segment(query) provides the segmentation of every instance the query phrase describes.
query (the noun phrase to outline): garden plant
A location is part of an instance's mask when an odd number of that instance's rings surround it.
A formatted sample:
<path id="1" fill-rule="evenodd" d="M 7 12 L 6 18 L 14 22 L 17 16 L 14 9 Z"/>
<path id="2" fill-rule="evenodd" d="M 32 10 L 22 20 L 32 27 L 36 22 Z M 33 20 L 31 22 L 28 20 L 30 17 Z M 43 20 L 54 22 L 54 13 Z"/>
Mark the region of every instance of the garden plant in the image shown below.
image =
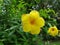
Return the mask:
<path id="1" fill-rule="evenodd" d="M 60 45 L 60 0 L 0 0 L 0 45 Z"/>

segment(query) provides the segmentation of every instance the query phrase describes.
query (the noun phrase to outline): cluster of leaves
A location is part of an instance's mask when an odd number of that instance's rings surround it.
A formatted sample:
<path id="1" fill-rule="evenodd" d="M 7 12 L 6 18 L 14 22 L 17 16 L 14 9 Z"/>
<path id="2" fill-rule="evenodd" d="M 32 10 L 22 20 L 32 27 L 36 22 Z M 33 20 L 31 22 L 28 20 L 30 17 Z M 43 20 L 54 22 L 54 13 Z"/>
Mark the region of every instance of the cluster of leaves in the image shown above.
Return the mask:
<path id="1" fill-rule="evenodd" d="M 44 34 L 46 34 L 46 30 L 48 30 L 48 27 L 55 25 L 57 25 L 56 19 L 57 15 L 58 12 L 58 15 L 60 11 L 59 10 L 60 6 L 59 8 L 59 3 L 60 1 L 58 0 L 59 1 L 55 0 L 56 1 L 50 0 L 44 0 L 46 1 L 42 0 L 0 0 L 0 45 L 41 45 L 42 41 L 41 43 L 42 36 L 41 38 L 42 35 L 41 34 L 37 35 L 32 35 L 28 33 L 24 33 L 22 29 L 21 20 L 21 15 L 25 13 L 27 13 L 34 9 L 39 11 L 41 16 L 45 19 L 46 23 L 45 29 L 44 27 L 43 30 L 45 33 L 41 32 Z M 47 36 L 44 35 L 43 37 L 45 38 Z M 54 4 L 57 2 L 57 3 L 55 6 Z"/>

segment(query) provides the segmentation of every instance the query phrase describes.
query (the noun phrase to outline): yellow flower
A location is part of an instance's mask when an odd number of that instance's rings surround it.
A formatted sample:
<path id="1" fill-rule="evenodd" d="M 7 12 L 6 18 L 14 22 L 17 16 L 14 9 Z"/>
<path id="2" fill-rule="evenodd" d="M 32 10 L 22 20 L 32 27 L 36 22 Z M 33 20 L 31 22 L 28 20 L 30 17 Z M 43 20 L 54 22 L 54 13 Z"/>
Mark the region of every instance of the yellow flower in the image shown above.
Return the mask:
<path id="1" fill-rule="evenodd" d="M 32 34 L 39 34 L 40 32 L 40 28 L 44 26 L 45 24 L 45 22 L 43 18 L 39 16 L 39 12 L 38 12 L 35 10 L 34 10 L 29 13 L 31 14 L 23 14 L 21 20 L 22 18 L 22 22 L 23 30 L 24 32 L 28 32 Z"/>
<path id="2" fill-rule="evenodd" d="M 50 27 L 48 31 L 49 35 L 54 36 L 58 35 L 58 30 L 56 26 L 52 27 Z"/>

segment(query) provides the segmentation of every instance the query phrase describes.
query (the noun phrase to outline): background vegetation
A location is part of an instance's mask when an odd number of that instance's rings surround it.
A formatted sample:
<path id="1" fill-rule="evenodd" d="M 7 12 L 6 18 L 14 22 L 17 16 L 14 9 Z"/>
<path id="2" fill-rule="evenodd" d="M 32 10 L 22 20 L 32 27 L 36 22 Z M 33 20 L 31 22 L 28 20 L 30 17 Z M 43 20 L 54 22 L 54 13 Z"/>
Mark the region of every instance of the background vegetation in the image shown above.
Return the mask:
<path id="1" fill-rule="evenodd" d="M 47 42 L 48 43 L 50 42 L 48 40 L 52 40 L 56 41 L 56 40 L 60 39 L 60 35 L 59 35 L 56 37 L 52 37 L 48 35 L 47 35 L 46 31 L 48 30 L 48 27 L 55 25 L 57 26 L 60 31 L 60 0 L 0 0 L 0 45 L 45 45 L 45 44 L 46 40 Z M 44 30 L 40 33 L 42 34 L 36 35 L 32 35 L 28 33 L 23 32 L 21 22 L 21 18 L 22 14 L 28 13 L 32 10 L 36 10 L 39 11 L 41 16 L 45 19 L 46 23 L 45 25 L 47 25 L 43 27 L 46 27 L 42 29 Z M 55 44 L 58 45 L 60 44 L 60 43 L 57 43 L 59 44 Z M 50 44 L 46 44 L 47 45 L 48 45 Z"/>

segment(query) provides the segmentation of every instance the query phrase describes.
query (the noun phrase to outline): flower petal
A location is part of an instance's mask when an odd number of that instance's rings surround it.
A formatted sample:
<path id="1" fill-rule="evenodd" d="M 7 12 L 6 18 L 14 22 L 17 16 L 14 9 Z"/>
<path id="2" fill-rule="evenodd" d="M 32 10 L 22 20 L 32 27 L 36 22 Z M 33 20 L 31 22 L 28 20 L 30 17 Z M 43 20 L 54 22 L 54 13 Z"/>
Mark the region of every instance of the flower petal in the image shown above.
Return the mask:
<path id="1" fill-rule="evenodd" d="M 36 26 L 33 26 L 31 31 L 29 32 L 32 34 L 39 34 L 40 32 L 40 28 Z"/>
<path id="2" fill-rule="evenodd" d="M 27 24 L 23 25 L 23 30 L 24 32 L 28 32 L 31 31 L 31 25 Z"/>
<path id="3" fill-rule="evenodd" d="M 29 32 L 31 30 L 31 26 L 29 22 L 29 14 L 26 14 L 22 15 L 22 21 L 23 31 L 25 32 Z"/>
<path id="4" fill-rule="evenodd" d="M 37 19 L 39 16 L 39 12 L 35 10 L 32 10 L 30 13 L 30 17 L 33 18 Z"/>
<path id="5" fill-rule="evenodd" d="M 40 26 L 38 27 L 43 27 L 45 24 L 45 22 L 43 18 L 41 17 L 36 20 L 36 25 Z"/>

